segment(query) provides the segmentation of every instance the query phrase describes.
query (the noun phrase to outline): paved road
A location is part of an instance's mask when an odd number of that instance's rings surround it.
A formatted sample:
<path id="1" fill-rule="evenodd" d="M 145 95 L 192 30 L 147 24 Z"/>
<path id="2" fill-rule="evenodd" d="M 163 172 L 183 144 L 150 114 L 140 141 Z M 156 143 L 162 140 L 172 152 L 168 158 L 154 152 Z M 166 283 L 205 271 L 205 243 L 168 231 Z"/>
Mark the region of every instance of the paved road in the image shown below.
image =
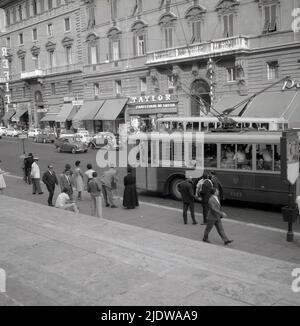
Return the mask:
<path id="1" fill-rule="evenodd" d="M 42 170 L 46 169 L 48 164 L 50 163 L 54 165 L 57 172 L 61 172 L 63 169 L 66 163 L 74 164 L 75 160 L 81 160 L 83 170 L 87 163 L 91 163 L 96 168 L 96 151 L 91 150 L 87 153 L 81 154 L 58 153 L 56 152 L 53 144 L 37 144 L 32 142 L 32 140 L 25 140 L 26 153 L 32 152 L 35 155 L 39 156 L 40 160 L 39 163 Z M 257 209 L 242 207 L 237 204 L 230 203 L 226 205 L 226 210 L 230 218 L 235 220 L 267 226 L 274 227 L 286 230 L 287 226 L 282 220 L 281 212 L 271 207 L 270 210 L 266 209 Z M 15 138 L 4 138 L 0 140 L 0 159 L 3 161 L 2 168 L 12 174 L 12 175 L 21 176 L 19 157 L 22 153 L 22 145 L 21 141 Z M 147 193 L 141 193 L 141 200 L 146 202 L 178 208 L 181 208 L 181 203 L 167 197 L 162 197 L 157 194 Z M 295 231 L 300 232 L 300 223 L 296 223 L 294 226 Z M 119 173 L 121 179 L 125 172 L 123 168 Z M 201 213 L 201 205 L 197 205 L 197 211 Z M 122 189 L 120 189 L 118 193 L 122 194 Z"/>

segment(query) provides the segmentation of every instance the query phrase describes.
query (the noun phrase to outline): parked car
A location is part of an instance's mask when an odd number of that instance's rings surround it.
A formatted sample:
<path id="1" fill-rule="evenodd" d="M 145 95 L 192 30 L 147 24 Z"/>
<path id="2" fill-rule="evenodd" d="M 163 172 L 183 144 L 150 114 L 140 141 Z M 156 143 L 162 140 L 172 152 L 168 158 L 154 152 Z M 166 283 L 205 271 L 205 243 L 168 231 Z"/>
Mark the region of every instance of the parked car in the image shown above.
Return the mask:
<path id="1" fill-rule="evenodd" d="M 36 128 L 34 129 L 29 129 L 28 132 L 28 138 L 34 138 L 39 134 L 41 133 L 41 129 Z"/>
<path id="2" fill-rule="evenodd" d="M 78 152 L 87 152 L 88 150 L 88 145 L 81 141 L 80 138 L 79 138 L 75 136 L 71 136 L 67 137 L 61 137 L 54 142 L 57 151 L 60 152 L 70 152 L 74 154 Z"/>
<path id="3" fill-rule="evenodd" d="M 2 136 L 6 136 L 6 134 L 7 128 L 5 127 L 0 127 L 0 138 Z"/>
<path id="4" fill-rule="evenodd" d="M 6 132 L 6 136 L 15 137 L 16 137 L 22 133 L 22 131 L 15 129 L 11 127 L 7 128 Z"/>
<path id="5" fill-rule="evenodd" d="M 119 149 L 119 143 L 118 136 L 114 135 L 116 136 L 112 137 L 112 134 L 108 132 L 100 132 L 94 136 L 89 143 L 89 148 L 94 149 L 96 149 L 106 147 L 113 149 Z"/>
<path id="6" fill-rule="evenodd" d="M 54 143 L 56 139 L 56 135 L 54 131 L 47 131 L 43 130 L 34 138 L 34 142 L 39 143 Z"/>

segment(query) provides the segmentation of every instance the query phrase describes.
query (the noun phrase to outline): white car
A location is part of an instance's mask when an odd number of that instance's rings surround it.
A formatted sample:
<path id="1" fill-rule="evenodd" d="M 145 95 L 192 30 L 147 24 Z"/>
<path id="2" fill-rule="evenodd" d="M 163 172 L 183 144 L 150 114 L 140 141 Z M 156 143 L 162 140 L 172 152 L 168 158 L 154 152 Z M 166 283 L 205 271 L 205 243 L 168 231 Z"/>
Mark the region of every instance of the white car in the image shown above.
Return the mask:
<path id="1" fill-rule="evenodd" d="M 33 129 L 29 129 L 28 132 L 28 138 L 34 138 L 40 134 L 41 132 L 41 130 L 37 128 Z"/>
<path id="2" fill-rule="evenodd" d="M 6 132 L 6 136 L 16 137 L 22 133 L 21 131 L 13 128 L 7 128 Z"/>
<path id="3" fill-rule="evenodd" d="M 0 136 L 5 136 L 6 134 L 7 128 L 5 127 L 0 127 Z"/>

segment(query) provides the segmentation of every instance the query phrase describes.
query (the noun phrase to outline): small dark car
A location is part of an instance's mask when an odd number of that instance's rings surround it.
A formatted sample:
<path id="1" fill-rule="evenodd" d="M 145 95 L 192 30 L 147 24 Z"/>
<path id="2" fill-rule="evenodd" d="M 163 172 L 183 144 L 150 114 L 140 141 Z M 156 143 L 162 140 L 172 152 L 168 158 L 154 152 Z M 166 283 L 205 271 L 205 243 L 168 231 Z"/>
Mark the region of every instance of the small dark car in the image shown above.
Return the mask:
<path id="1" fill-rule="evenodd" d="M 76 136 L 70 136 L 68 137 L 62 137 L 56 140 L 54 144 L 58 152 L 70 152 L 74 154 L 78 153 L 79 152 L 86 152 L 88 151 L 88 147 L 87 144 L 83 143 L 80 139 L 75 137 Z"/>
<path id="2" fill-rule="evenodd" d="M 34 137 L 34 142 L 39 143 L 54 143 L 56 139 L 56 135 L 55 132 L 51 131 L 43 131 Z"/>

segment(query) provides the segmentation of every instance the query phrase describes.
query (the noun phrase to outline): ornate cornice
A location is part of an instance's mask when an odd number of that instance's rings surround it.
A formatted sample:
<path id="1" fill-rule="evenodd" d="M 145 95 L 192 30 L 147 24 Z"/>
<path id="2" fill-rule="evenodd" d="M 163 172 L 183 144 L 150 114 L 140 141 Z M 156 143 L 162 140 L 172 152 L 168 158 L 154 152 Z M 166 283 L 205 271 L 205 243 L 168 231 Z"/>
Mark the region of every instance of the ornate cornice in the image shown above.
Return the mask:
<path id="1" fill-rule="evenodd" d="M 65 47 L 69 47 L 73 45 L 74 41 L 75 40 L 67 36 L 65 37 L 64 37 L 62 41 L 62 45 Z"/>
<path id="2" fill-rule="evenodd" d="M 166 12 L 168 13 L 164 13 L 160 16 L 159 21 L 159 25 L 164 26 L 172 25 L 177 20 L 177 16 L 174 14 L 170 12 Z"/>
<path id="3" fill-rule="evenodd" d="M 198 20 L 202 19 L 207 10 L 203 7 L 198 5 L 193 5 L 195 6 L 190 7 L 186 12 L 184 16 L 186 19 L 191 20 Z"/>
<path id="4" fill-rule="evenodd" d="M 40 47 L 34 46 L 32 46 L 30 50 L 32 55 L 34 56 L 38 56 L 40 52 Z"/>
<path id="5" fill-rule="evenodd" d="M 140 31 L 146 29 L 148 25 L 142 20 L 138 20 L 134 22 L 131 27 L 131 31 L 134 32 Z"/>
<path id="6" fill-rule="evenodd" d="M 110 38 L 118 37 L 122 32 L 121 31 L 117 26 L 114 26 L 110 28 L 107 33 L 107 37 Z"/>
<path id="7" fill-rule="evenodd" d="M 19 58 L 27 56 L 26 55 L 26 51 L 21 49 L 20 48 L 17 52 L 17 55 Z"/>
<path id="8" fill-rule="evenodd" d="M 50 41 L 48 41 L 45 46 L 47 51 L 51 51 L 55 50 L 56 46 L 56 44 Z"/>
<path id="9" fill-rule="evenodd" d="M 240 2 L 239 0 L 220 0 L 216 7 L 216 10 L 218 13 L 220 15 L 232 12 L 235 13 L 237 12 L 238 8 L 239 8 Z"/>

